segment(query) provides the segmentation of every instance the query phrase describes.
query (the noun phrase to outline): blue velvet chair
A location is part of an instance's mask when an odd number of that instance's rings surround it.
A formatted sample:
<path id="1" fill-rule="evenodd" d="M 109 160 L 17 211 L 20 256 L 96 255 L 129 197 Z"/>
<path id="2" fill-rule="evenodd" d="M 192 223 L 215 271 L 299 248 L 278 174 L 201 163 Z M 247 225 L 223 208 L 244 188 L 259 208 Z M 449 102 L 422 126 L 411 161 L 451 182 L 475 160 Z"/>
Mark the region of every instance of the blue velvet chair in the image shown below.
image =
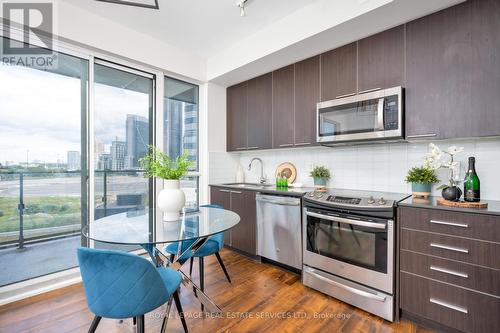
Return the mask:
<path id="1" fill-rule="evenodd" d="M 209 237 L 209 238 L 196 252 L 193 256 L 189 257 L 190 261 L 190 275 L 192 274 L 193 262 L 194 257 L 198 258 L 199 263 L 200 283 L 200 289 L 204 292 L 204 257 L 211 255 L 215 255 L 227 279 L 231 284 L 231 279 L 221 258 L 219 252 L 224 247 L 224 232 L 220 232 Z M 177 253 L 179 243 L 181 243 L 181 253 L 185 251 L 195 240 L 190 240 L 177 243 L 171 243 L 165 247 L 165 252 L 169 253 L 171 261 L 172 261 Z M 219 205 L 212 204 L 208 205 L 203 205 L 199 207 L 206 207 L 224 209 Z M 204 308 L 203 305 L 201 305 L 202 312 Z"/>
<path id="2" fill-rule="evenodd" d="M 89 308 L 95 315 L 89 331 L 94 333 L 102 317 L 117 319 L 134 318 L 137 323 L 137 332 L 144 332 L 144 315 L 166 303 L 169 299 L 173 297 L 185 331 L 187 333 L 187 327 L 177 291 L 182 279 L 181 274 L 173 269 L 161 267 L 157 268 L 146 259 L 137 255 L 120 251 L 85 248 L 78 248 L 77 253 L 87 303 Z"/>

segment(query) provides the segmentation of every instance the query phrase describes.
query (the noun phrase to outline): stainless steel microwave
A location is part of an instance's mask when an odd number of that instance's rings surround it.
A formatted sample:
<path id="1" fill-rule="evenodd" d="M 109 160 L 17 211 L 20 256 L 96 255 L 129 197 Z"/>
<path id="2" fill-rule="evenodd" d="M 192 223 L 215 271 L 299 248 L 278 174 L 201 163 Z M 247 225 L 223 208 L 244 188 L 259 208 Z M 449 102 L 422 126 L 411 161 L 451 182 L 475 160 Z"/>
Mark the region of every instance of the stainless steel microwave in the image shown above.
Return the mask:
<path id="1" fill-rule="evenodd" d="M 403 139 L 404 135 L 404 125 L 403 118 L 404 114 L 403 105 L 403 87 L 392 88 L 367 92 L 362 94 L 339 98 L 329 101 L 317 103 L 317 142 L 325 145 L 361 141 L 373 141 L 377 140 L 388 141 L 395 141 Z"/>

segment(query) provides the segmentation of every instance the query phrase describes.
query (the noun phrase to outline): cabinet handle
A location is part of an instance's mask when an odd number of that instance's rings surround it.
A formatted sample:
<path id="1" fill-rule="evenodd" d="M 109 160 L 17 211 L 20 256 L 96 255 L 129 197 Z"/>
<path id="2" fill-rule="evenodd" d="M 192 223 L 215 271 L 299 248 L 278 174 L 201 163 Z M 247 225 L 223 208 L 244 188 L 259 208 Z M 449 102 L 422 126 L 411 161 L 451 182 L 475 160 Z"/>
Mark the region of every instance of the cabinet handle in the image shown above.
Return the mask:
<path id="1" fill-rule="evenodd" d="M 220 192 L 224 192 L 228 193 L 231 191 L 223 189 L 219 189 Z"/>
<path id="2" fill-rule="evenodd" d="M 242 192 L 238 191 L 230 191 L 231 193 L 238 194 L 242 194 Z"/>
<path id="3" fill-rule="evenodd" d="M 436 266 L 431 265 L 429 268 L 430 268 L 430 270 L 436 271 L 448 274 L 465 278 L 468 278 L 468 274 L 451 270 L 444 268 Z"/>
<path id="4" fill-rule="evenodd" d="M 245 150 L 248 148 L 244 147 L 238 147 L 240 148 L 236 148 L 236 150 Z"/>
<path id="5" fill-rule="evenodd" d="M 280 144 L 279 147 L 286 147 L 293 146 L 293 144 Z"/>
<path id="6" fill-rule="evenodd" d="M 335 97 L 335 99 L 346 97 L 353 96 L 357 93 L 350 93 L 348 94 L 340 95 Z"/>
<path id="7" fill-rule="evenodd" d="M 435 133 L 430 133 L 428 134 L 424 134 L 412 135 L 408 135 L 407 137 L 408 139 L 413 138 L 419 138 L 434 137 L 438 135 Z"/>
<path id="8" fill-rule="evenodd" d="M 309 145 L 312 143 L 308 142 L 303 142 L 305 143 L 296 143 L 295 146 L 300 146 Z"/>
<path id="9" fill-rule="evenodd" d="M 468 314 L 468 310 L 467 308 L 451 304 L 447 302 L 436 299 L 431 297 L 429 300 L 430 302 L 447 308 L 464 313 L 464 314 Z"/>
<path id="10" fill-rule="evenodd" d="M 430 246 L 436 248 L 444 249 L 453 251 L 463 253 L 469 253 L 469 250 L 463 248 L 451 246 L 434 243 L 430 243 Z"/>
<path id="11" fill-rule="evenodd" d="M 358 92 L 358 94 L 362 94 L 375 91 L 380 90 L 382 89 L 380 88 L 371 88 L 373 89 L 369 89 Z"/>
<path id="12" fill-rule="evenodd" d="M 260 148 L 255 146 L 253 147 L 247 147 L 247 149 L 258 149 Z"/>
<path id="13" fill-rule="evenodd" d="M 452 226 L 467 228 L 468 228 L 468 224 L 457 223 L 453 222 L 442 221 L 436 220 L 430 220 L 429 222 L 434 224 L 438 224 Z"/>

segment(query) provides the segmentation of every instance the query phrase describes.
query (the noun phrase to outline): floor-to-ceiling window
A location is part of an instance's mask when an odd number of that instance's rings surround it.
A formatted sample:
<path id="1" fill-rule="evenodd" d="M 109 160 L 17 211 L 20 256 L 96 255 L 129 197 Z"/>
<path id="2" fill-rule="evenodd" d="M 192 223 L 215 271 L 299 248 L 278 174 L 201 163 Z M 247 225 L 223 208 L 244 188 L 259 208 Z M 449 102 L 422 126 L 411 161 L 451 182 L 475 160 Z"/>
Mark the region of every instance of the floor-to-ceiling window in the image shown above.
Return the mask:
<path id="1" fill-rule="evenodd" d="M 43 69 L 0 63 L 0 273 L 0 286 L 71 268 L 77 266 L 76 249 L 81 244 L 80 231 L 86 213 L 81 204 L 86 195 L 82 191 L 82 143 L 85 139 L 83 120 L 87 109 L 88 73 L 89 61 L 62 53 L 53 52 L 57 57 L 58 64 L 55 68 Z"/>
<path id="2" fill-rule="evenodd" d="M 191 170 L 191 175 L 181 180 L 181 187 L 186 194 L 186 208 L 195 210 L 198 208 L 199 194 L 199 179 L 197 172 L 199 169 L 199 150 L 198 141 L 199 135 L 199 114 L 198 110 L 199 90 L 198 86 L 190 83 L 168 77 L 164 78 L 164 109 L 163 142 L 164 150 L 170 157 L 175 158 L 185 153 L 193 163 Z"/>
<path id="3" fill-rule="evenodd" d="M 187 195 L 187 209 L 197 209 L 199 200 L 198 123 L 199 90 L 197 85 L 172 78 L 163 76 L 162 72 L 124 61 L 118 65 L 115 57 L 107 57 L 111 62 L 94 58 L 94 52 L 62 43 L 61 52 L 54 52 L 58 60 L 55 68 L 43 70 L 29 67 L 0 64 L 0 272 L 0 286 L 60 271 L 77 266 L 76 247 L 81 246 L 109 247 L 109 245 L 90 242 L 80 236 L 81 226 L 120 212 L 146 210 L 154 205 L 155 201 L 152 181 L 144 177 L 138 160 L 147 152 L 147 145 L 154 143 L 155 131 L 160 142 L 155 142 L 174 158 L 185 152 L 194 163 L 190 175 L 181 180 L 181 185 Z M 156 100 L 160 108 L 162 122 L 155 122 Z M 129 251 L 133 247 L 118 247 Z"/>
<path id="4" fill-rule="evenodd" d="M 154 79 L 152 75 L 112 64 L 99 62 L 94 65 L 94 107 L 93 116 L 94 148 L 94 221 L 107 216 L 132 211 L 144 211 L 150 206 L 150 180 L 145 178 L 140 166 L 140 159 L 146 155 L 151 140 L 153 128 L 150 120 L 153 114 L 154 104 Z M 105 245 L 95 243 L 100 247 Z"/>

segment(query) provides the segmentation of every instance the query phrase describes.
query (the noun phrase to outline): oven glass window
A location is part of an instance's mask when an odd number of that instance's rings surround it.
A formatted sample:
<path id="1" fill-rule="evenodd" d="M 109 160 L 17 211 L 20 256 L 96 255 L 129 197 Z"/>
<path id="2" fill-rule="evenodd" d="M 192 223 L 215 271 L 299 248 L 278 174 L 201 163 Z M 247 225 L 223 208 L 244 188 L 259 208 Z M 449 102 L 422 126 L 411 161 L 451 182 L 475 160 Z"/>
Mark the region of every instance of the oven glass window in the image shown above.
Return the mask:
<path id="1" fill-rule="evenodd" d="M 370 100 L 320 109 L 319 118 L 319 136 L 328 136 L 350 134 L 372 132 L 383 130 L 383 124 L 378 123 L 380 121 L 379 117 L 378 108 L 379 98 Z"/>
<path id="2" fill-rule="evenodd" d="M 307 216 L 307 250 L 323 256 L 335 259 L 383 273 L 387 273 L 387 229 L 378 229 L 363 227 L 345 223 L 331 221 L 310 216 Z"/>

